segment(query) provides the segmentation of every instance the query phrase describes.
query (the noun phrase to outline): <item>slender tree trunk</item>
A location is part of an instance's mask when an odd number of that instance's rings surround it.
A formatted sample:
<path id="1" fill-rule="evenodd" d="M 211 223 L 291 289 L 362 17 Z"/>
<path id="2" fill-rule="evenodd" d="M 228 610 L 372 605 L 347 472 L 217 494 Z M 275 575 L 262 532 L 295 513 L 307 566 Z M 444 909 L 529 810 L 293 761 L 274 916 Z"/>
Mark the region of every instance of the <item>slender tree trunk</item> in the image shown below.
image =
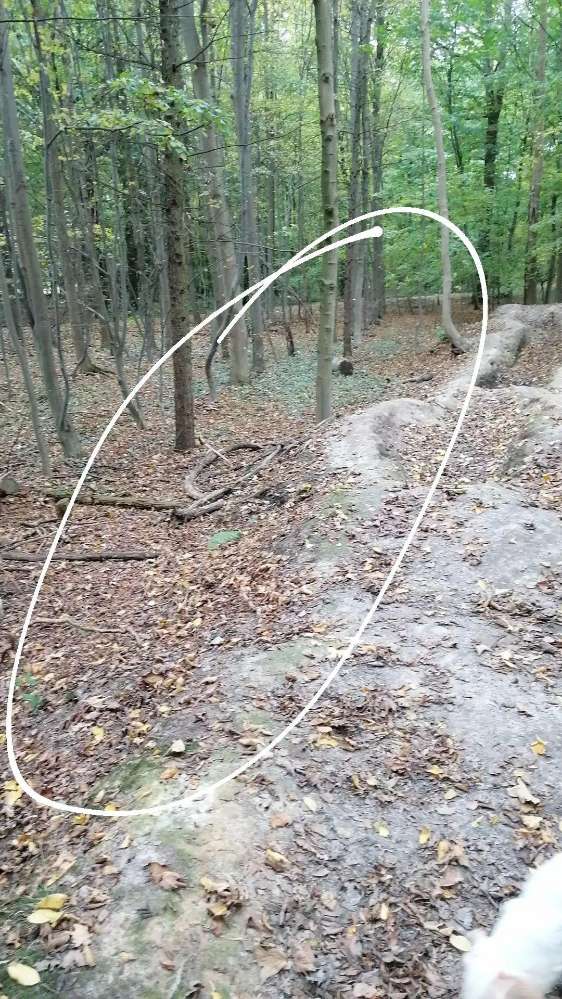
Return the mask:
<path id="1" fill-rule="evenodd" d="M 210 125 L 202 129 L 202 148 L 208 171 L 208 187 L 207 206 L 211 231 L 210 238 L 215 239 L 218 257 L 221 263 L 219 278 L 222 284 L 221 297 L 226 303 L 229 290 L 233 287 L 238 290 L 238 268 L 232 232 L 232 226 L 225 188 L 223 145 L 216 130 Z M 193 88 L 196 98 L 206 102 L 211 108 L 214 104 L 210 84 L 205 47 L 201 43 L 195 19 L 194 2 L 189 2 L 182 9 L 181 22 L 186 52 L 191 68 Z M 231 379 L 234 384 L 245 384 L 249 381 L 248 338 L 245 320 L 241 319 L 232 332 L 230 357 Z"/>
<path id="2" fill-rule="evenodd" d="M 537 289 L 539 278 L 539 268 L 537 256 L 537 234 L 536 229 L 540 216 L 540 208 L 541 190 L 544 165 L 545 113 L 544 115 L 547 23 L 547 0 L 540 0 L 537 11 L 538 21 L 537 57 L 534 93 L 534 104 L 536 115 L 534 133 L 532 141 L 532 171 L 528 207 L 528 225 L 525 261 L 524 290 L 524 304 L 536 304 L 538 299 Z"/>
<path id="3" fill-rule="evenodd" d="M 46 392 L 58 437 L 66 457 L 77 457 L 80 453 L 80 440 L 73 426 L 68 410 L 68 395 L 61 394 L 55 362 L 48 309 L 44 294 L 40 264 L 35 244 L 23 160 L 9 52 L 7 16 L 2 0 L 0 0 L 0 86 L 8 184 L 13 208 L 20 263 L 33 320 L 33 329 Z"/>
<path id="4" fill-rule="evenodd" d="M 352 8 L 351 43 L 351 107 L 350 124 L 351 146 L 351 161 L 349 187 L 349 218 L 355 218 L 361 211 L 361 190 L 362 162 L 365 156 L 365 150 L 362 145 L 362 125 L 366 92 L 365 49 L 370 40 L 371 17 L 365 15 L 365 9 L 362 0 L 354 0 Z M 363 316 L 363 286 L 365 245 L 361 243 L 352 243 L 347 246 L 344 304 L 343 351 L 345 357 L 352 357 L 352 343 L 361 339 Z M 356 231 L 354 226 L 350 232 Z"/>
<path id="5" fill-rule="evenodd" d="M 431 53 L 429 19 L 429 0 L 420 0 L 423 75 L 427 97 L 432 119 L 437 160 L 437 175 L 438 209 L 441 215 L 448 219 L 448 207 L 446 165 L 441 115 L 433 83 L 431 67 Z M 453 322 L 451 308 L 452 277 L 449 250 L 449 231 L 446 226 L 441 225 L 442 302 L 442 324 L 444 332 L 454 348 L 458 351 L 464 351 L 464 344 Z"/>
<path id="6" fill-rule="evenodd" d="M 185 239 L 184 184 L 184 168 L 179 152 L 173 147 L 167 147 L 163 155 L 164 201 L 170 306 L 169 345 L 176 343 L 189 333 L 190 326 L 187 299 L 187 276 L 184 254 Z M 173 354 L 175 422 L 175 450 L 184 452 L 195 447 L 194 412 L 192 378 L 191 343 L 187 342 Z M 177 39 L 177 0 L 160 0 L 160 23 L 162 58 L 162 78 L 165 85 L 179 92 L 182 87 L 182 77 Z M 173 133 L 181 133 L 182 121 L 172 102 L 168 117 Z"/>
<path id="7" fill-rule="evenodd" d="M 242 242 L 241 254 L 246 263 L 248 287 L 257 282 L 260 276 L 258 233 L 253 175 L 251 97 L 253 70 L 255 15 L 257 0 L 230 0 L 231 44 L 234 84 L 234 103 L 239 153 L 239 162 Z M 261 296 L 251 309 L 251 325 L 253 370 L 260 375 L 265 370 L 264 343 L 264 326 L 262 302 Z"/>
<path id="8" fill-rule="evenodd" d="M 52 198 L 52 202 L 58 251 L 58 261 L 62 273 L 67 310 L 76 363 L 75 372 L 89 373 L 96 370 L 89 356 L 88 343 L 82 328 L 82 317 L 78 296 L 78 286 L 74 263 L 74 256 L 67 228 L 66 217 L 63 168 L 59 150 L 63 139 L 54 120 L 53 107 L 53 100 L 46 61 L 44 55 L 40 27 L 43 15 L 37 0 L 32 0 L 34 44 L 39 65 L 41 102 L 43 119 L 44 151 L 48 191 L 47 196 Z"/>
<path id="9" fill-rule="evenodd" d="M 382 81 L 385 57 L 384 35 L 385 29 L 385 0 L 376 0 L 375 7 L 376 37 L 377 35 L 374 64 L 372 103 L 372 137 L 370 142 L 372 162 L 373 187 L 372 210 L 380 210 L 383 206 L 383 162 L 384 132 L 382 124 Z M 370 318 L 376 322 L 383 318 L 385 311 L 385 277 L 384 254 L 384 236 L 372 240 L 372 254 L 373 264 L 372 275 L 373 297 L 373 310 Z"/>
<path id="10" fill-rule="evenodd" d="M 325 231 L 334 228 L 338 221 L 337 188 L 338 143 L 334 85 L 333 42 L 330 0 L 314 0 L 320 122 L 322 145 L 322 200 L 324 225 Z M 318 340 L 316 395 L 316 416 L 318 421 L 330 418 L 332 411 L 332 354 L 335 334 L 338 261 L 337 252 L 325 254 L 322 258 L 320 309 Z"/>
<path id="11" fill-rule="evenodd" d="M 41 425 L 36 395 L 24 340 L 20 339 L 13 311 L 13 303 L 9 288 L 4 263 L 3 254 L 0 250 L 0 293 L 6 323 L 12 344 L 20 365 L 30 407 L 32 425 L 41 461 L 43 473 L 48 476 L 52 471 L 52 466 L 47 443 Z"/>

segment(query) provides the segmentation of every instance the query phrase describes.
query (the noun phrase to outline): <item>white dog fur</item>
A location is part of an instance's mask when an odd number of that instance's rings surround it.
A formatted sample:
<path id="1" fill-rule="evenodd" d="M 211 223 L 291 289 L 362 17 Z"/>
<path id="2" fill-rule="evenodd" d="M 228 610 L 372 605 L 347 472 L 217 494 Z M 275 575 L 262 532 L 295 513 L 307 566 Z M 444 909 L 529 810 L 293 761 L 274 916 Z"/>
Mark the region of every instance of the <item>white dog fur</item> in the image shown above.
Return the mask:
<path id="1" fill-rule="evenodd" d="M 544 999 L 549 991 L 562 980 L 562 853 L 558 853 L 539 867 L 531 871 L 519 896 L 505 903 L 495 926 L 489 936 L 480 933 L 471 950 L 464 959 L 463 999 Z"/>

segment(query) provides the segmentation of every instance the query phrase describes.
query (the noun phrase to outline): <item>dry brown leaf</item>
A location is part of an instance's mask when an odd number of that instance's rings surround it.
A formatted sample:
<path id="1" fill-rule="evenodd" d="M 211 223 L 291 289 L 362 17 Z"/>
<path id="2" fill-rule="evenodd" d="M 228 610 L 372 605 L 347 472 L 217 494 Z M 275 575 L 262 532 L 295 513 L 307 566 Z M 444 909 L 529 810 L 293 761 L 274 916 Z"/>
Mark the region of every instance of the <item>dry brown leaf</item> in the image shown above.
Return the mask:
<path id="1" fill-rule="evenodd" d="M 256 956 L 261 968 L 260 977 L 262 982 L 277 975 L 281 971 L 288 966 L 288 961 L 286 955 L 277 948 L 267 949 L 259 947 L 256 952 Z"/>
<path id="2" fill-rule="evenodd" d="M 510 796 L 518 798 L 521 803 L 539 804 L 539 799 L 534 796 L 525 783 L 520 777 L 517 777 L 515 786 L 508 791 Z"/>
<path id="3" fill-rule="evenodd" d="M 270 823 L 271 828 L 280 828 L 288 826 L 292 824 L 293 820 L 287 813 L 278 813 L 271 816 Z"/>
<path id="4" fill-rule="evenodd" d="M 309 973 L 315 970 L 316 966 L 316 960 L 311 945 L 307 940 L 296 944 L 293 950 L 293 964 L 296 971 L 300 973 Z"/>
<path id="5" fill-rule="evenodd" d="M 82 924 L 78 923 L 74 925 L 72 932 L 73 946 L 77 948 L 90 945 L 91 937 L 88 927 Z"/>
<path id="6" fill-rule="evenodd" d="M 185 887 L 185 881 L 182 876 L 163 865 L 158 862 L 153 862 L 148 865 L 151 879 L 157 885 L 164 890 L 168 891 L 175 890 Z"/>

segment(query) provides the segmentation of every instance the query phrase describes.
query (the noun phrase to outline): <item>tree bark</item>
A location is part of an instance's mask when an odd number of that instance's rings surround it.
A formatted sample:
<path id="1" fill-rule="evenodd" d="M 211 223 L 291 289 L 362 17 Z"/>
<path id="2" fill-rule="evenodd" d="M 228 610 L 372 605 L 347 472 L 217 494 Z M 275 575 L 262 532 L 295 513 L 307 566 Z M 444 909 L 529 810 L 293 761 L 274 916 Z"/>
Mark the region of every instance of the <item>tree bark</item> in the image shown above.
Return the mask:
<path id="1" fill-rule="evenodd" d="M 333 229 L 338 223 L 337 183 L 338 149 L 334 81 L 332 22 L 330 0 L 313 0 L 315 13 L 320 123 L 322 146 L 321 184 L 324 230 Z M 337 252 L 325 254 L 322 259 L 319 328 L 317 354 L 316 402 L 316 417 L 319 422 L 329 418 L 332 412 L 332 353 L 335 334 L 338 262 Z"/>
<path id="2" fill-rule="evenodd" d="M 432 120 L 437 160 L 437 177 L 438 209 L 441 216 L 448 219 L 448 206 L 446 164 L 441 115 L 433 83 L 431 67 L 431 53 L 429 19 L 429 0 L 420 0 L 423 77 Z M 462 340 L 453 322 L 451 308 L 452 276 L 449 249 L 449 229 L 441 223 L 442 304 L 442 324 L 444 332 L 454 348 L 463 353 L 465 348 Z"/>
<path id="3" fill-rule="evenodd" d="M 68 410 L 68 397 L 61 394 L 55 362 L 48 309 L 43 290 L 43 283 L 40 265 L 34 238 L 21 145 L 9 51 L 7 15 L 2 0 L 0 0 L 0 87 L 6 155 L 8 187 L 13 208 L 20 264 L 33 320 L 33 332 L 37 347 L 45 388 L 57 435 L 66 457 L 78 457 L 81 451 L 79 438 L 73 426 Z"/>
<path id="4" fill-rule="evenodd" d="M 230 0 L 231 46 L 234 83 L 234 104 L 239 153 L 242 253 L 247 269 L 248 287 L 260 279 L 258 232 L 253 176 L 251 95 L 253 72 L 255 13 L 258 0 Z M 264 346 L 264 327 L 262 301 L 260 296 L 252 307 L 251 315 L 252 368 L 260 375 L 265 369 Z"/>
<path id="5" fill-rule="evenodd" d="M 362 167 L 366 152 L 362 142 L 362 128 L 366 90 L 365 48 L 370 42 L 371 16 L 367 14 L 362 0 L 354 0 L 352 8 L 351 43 L 351 88 L 350 99 L 351 105 L 350 124 L 351 146 L 351 161 L 349 185 L 349 218 L 355 218 L 361 211 L 361 189 Z M 354 341 L 359 342 L 361 338 L 363 318 L 364 243 L 352 243 L 347 246 L 344 304 L 343 355 L 348 358 L 352 356 L 352 346 Z M 352 227 L 351 232 L 357 231 Z"/>
<path id="6" fill-rule="evenodd" d="M 540 206 L 541 190 L 544 165 L 545 117 L 544 111 L 545 97 L 545 76 L 547 25 L 547 0 L 540 0 L 537 12 L 538 19 L 537 36 L 537 56 L 535 81 L 533 92 L 536 115 L 532 147 L 532 170 L 529 194 L 528 211 L 528 224 L 525 260 L 524 289 L 523 299 L 525 304 L 536 304 L 538 299 L 537 291 L 539 276 L 539 268 L 537 256 L 537 234 L 536 229 L 540 216 Z"/>
<path id="7" fill-rule="evenodd" d="M 179 153 L 173 146 L 166 146 L 163 157 L 164 201 L 170 306 L 169 346 L 176 343 L 189 333 L 190 328 L 187 301 L 187 276 L 184 253 L 186 235 L 184 221 L 184 167 Z M 187 342 L 173 354 L 175 423 L 175 449 L 181 453 L 191 449 L 195 446 L 194 413 L 192 377 L 191 343 Z M 177 37 L 177 0 L 160 0 L 160 23 L 163 83 L 171 90 L 179 91 L 183 85 Z M 168 119 L 174 134 L 181 134 L 182 122 L 174 108 L 173 93 L 169 93 Z"/>
<path id="8" fill-rule="evenodd" d="M 207 208 L 211 232 L 209 237 L 215 240 L 216 253 L 220 261 L 218 278 L 221 283 L 221 296 L 224 304 L 227 300 L 227 288 L 234 286 L 238 291 L 237 278 L 238 270 L 232 232 L 232 226 L 225 188 L 223 145 L 213 125 L 208 125 L 201 129 L 202 139 L 202 149 L 208 172 Z M 194 0 L 190 0 L 182 9 L 181 22 L 186 53 L 191 66 L 192 83 L 196 98 L 206 102 L 210 108 L 214 105 L 209 77 L 205 47 L 201 43 L 195 19 Z M 245 384 L 249 382 L 248 338 L 245 320 L 241 319 L 231 333 L 231 350 L 230 355 L 231 377 L 233 384 Z"/>

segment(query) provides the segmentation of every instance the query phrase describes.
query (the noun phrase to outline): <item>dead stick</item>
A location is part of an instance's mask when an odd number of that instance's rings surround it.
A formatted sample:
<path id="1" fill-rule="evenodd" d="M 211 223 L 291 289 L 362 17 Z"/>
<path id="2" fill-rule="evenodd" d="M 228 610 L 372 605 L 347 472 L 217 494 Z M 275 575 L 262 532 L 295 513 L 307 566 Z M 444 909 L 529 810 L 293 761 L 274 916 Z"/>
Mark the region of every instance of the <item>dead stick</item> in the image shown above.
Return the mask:
<path id="1" fill-rule="evenodd" d="M 98 552 L 75 552 L 63 554 L 54 554 L 52 561 L 91 561 L 96 562 L 109 560 L 126 561 L 148 560 L 157 558 L 157 553 L 149 551 L 102 551 Z M 0 559 L 4 560 L 31 563 L 44 562 L 46 555 L 32 555 L 21 552 L 4 553 L 0 551 Z"/>

